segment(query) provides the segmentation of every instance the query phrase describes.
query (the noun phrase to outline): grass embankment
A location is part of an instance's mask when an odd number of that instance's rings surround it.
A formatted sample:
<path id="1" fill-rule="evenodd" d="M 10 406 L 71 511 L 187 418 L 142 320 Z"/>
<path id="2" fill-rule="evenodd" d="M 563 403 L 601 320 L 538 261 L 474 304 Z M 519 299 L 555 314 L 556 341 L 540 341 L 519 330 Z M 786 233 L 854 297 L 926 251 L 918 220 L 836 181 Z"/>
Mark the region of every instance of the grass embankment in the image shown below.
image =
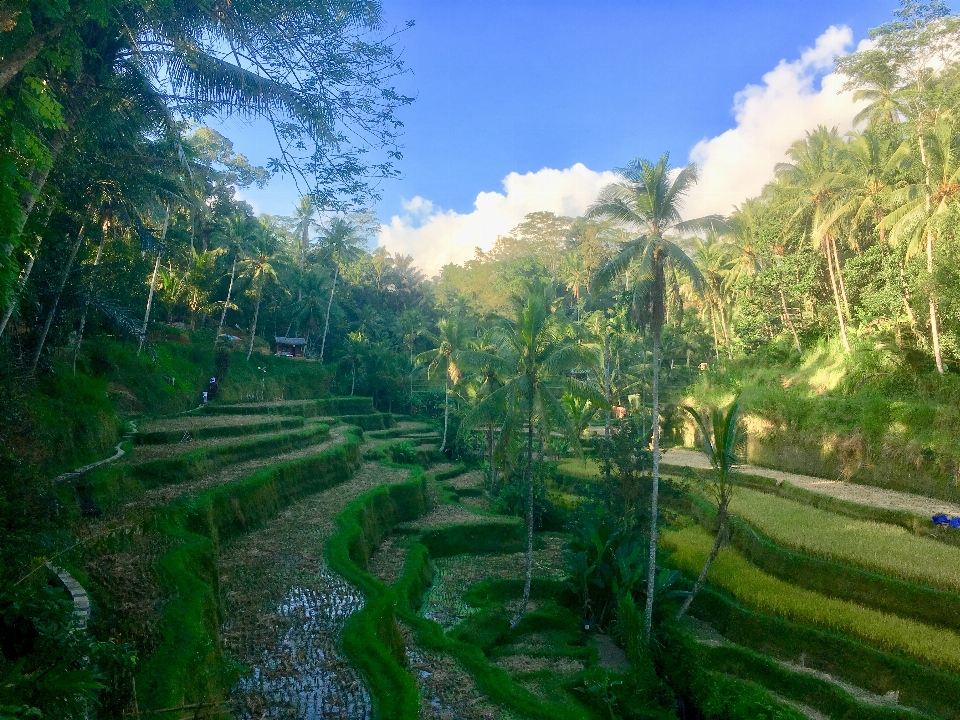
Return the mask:
<path id="1" fill-rule="evenodd" d="M 833 720 L 920 720 L 929 716 L 910 709 L 882 703 L 879 697 L 872 698 L 872 705 L 856 697 L 839 685 L 809 672 L 798 671 L 745 648 L 728 644 L 716 647 L 698 647 L 694 651 L 702 663 L 722 673 L 759 683 L 765 688 L 787 699 L 809 706 L 825 714 Z"/>
<path id="2" fill-rule="evenodd" d="M 885 613 L 795 587 L 755 568 L 733 549 L 727 548 L 722 551 L 712 566 L 708 578 L 711 585 L 730 593 L 736 599 L 751 608 L 828 630 L 848 634 L 885 649 L 904 653 L 937 667 L 955 672 L 960 670 L 960 634 Z M 688 574 L 697 575 L 710 549 L 712 537 L 699 527 L 667 531 L 663 534 L 663 544 L 672 550 L 671 561 Z"/>
<path id="3" fill-rule="evenodd" d="M 85 504 L 89 502 L 98 510 L 110 510 L 125 502 L 143 495 L 148 489 L 162 485 L 177 484 L 194 481 L 231 464 L 290 451 L 317 443 L 329 436 L 329 425 L 318 423 L 297 431 L 197 449 L 173 457 L 158 459 L 138 464 L 127 464 L 107 467 L 87 474 L 77 483 L 77 491 Z"/>
<path id="4" fill-rule="evenodd" d="M 263 414 L 296 415 L 305 417 L 347 415 L 366 415 L 375 413 L 371 397 L 363 397 L 349 396 L 347 397 L 333 397 L 293 400 L 259 401 L 253 400 L 249 402 L 237 404 L 222 404 L 219 400 L 196 410 L 201 413 L 217 414 L 252 415 Z"/>
<path id="5" fill-rule="evenodd" d="M 377 488 L 353 500 L 337 517 L 337 533 L 326 543 L 325 554 L 331 568 L 349 582 L 359 588 L 365 597 L 365 607 L 349 619 L 344 629 L 344 649 L 353 664 L 364 676 L 368 682 L 377 717 L 381 720 L 406 719 L 412 720 L 419 716 L 419 690 L 413 677 L 407 672 L 405 646 L 396 623 L 393 595 L 387 586 L 366 570 L 370 555 L 397 523 L 419 517 L 430 506 L 422 468 L 411 470 L 411 479 L 405 483 Z"/>
<path id="6" fill-rule="evenodd" d="M 364 609 L 352 617 L 345 628 L 344 645 L 350 659 L 367 677 L 379 718 L 413 720 L 419 716 L 420 698 L 417 684 L 408 671 L 402 638 L 396 624 L 398 617 L 412 629 L 419 646 L 453 656 L 473 677 L 481 691 L 502 707 L 521 716 L 549 720 L 592 720 L 597 716 L 566 694 L 564 703 L 542 699 L 527 689 L 489 659 L 483 649 L 499 642 L 506 643 L 527 633 L 557 630 L 558 615 L 562 615 L 563 628 L 580 637 L 579 618 L 557 606 L 529 614 L 517 629 L 509 631 L 509 616 L 502 603 L 519 595 L 522 583 L 513 581 L 505 594 L 501 588 L 495 599 L 496 611 L 487 606 L 483 619 L 471 625 L 471 640 L 484 639 L 480 645 L 445 633 L 441 626 L 416 614 L 424 594 L 432 581 L 431 548 L 439 555 L 521 549 L 524 537 L 522 522 L 486 521 L 479 515 L 476 523 L 456 524 L 430 528 L 410 547 L 401 578 L 389 588 L 366 570 L 370 555 L 397 523 L 420 516 L 427 508 L 427 484 L 420 468 L 415 468 L 408 483 L 378 488 L 352 501 L 337 518 L 338 532 L 327 544 L 326 555 L 332 568 L 363 591 L 366 601 Z M 544 591 L 543 580 L 534 583 L 534 598 L 545 599 L 558 591 L 554 582 L 549 593 Z M 444 478 L 464 470 L 458 468 L 443 474 Z M 572 651 L 581 654 L 593 652 L 580 647 Z M 484 595 L 482 602 L 492 602 Z"/>
<path id="7" fill-rule="evenodd" d="M 929 368 L 916 369 L 897 353 L 862 342 L 850 356 L 831 345 L 818 345 L 797 361 L 776 360 L 766 357 L 721 364 L 703 373 L 690 388 L 685 404 L 716 406 L 725 404 L 738 391 L 748 426 L 747 462 L 818 477 L 851 479 L 857 482 L 957 501 L 960 495 L 954 479 L 960 463 L 960 448 L 956 443 L 956 428 L 960 423 L 960 377 L 953 374 L 940 376 Z M 692 426 L 686 423 L 686 441 L 692 441 Z"/>
<path id="8" fill-rule="evenodd" d="M 227 538 L 259 527 L 280 510 L 304 495 L 332 486 L 350 477 L 360 464 L 359 436 L 348 436 L 345 442 L 314 455 L 265 468 L 239 481 L 181 499 L 156 514 L 148 524 L 173 541 L 174 547 L 160 559 L 160 581 L 170 602 L 165 605 L 160 624 L 160 643 L 156 650 L 138 666 L 137 685 L 141 707 L 153 711 L 198 702 L 215 702 L 224 699 L 236 674 L 223 658 L 218 639 L 220 619 L 216 557 L 220 543 Z"/>
<path id="9" fill-rule="evenodd" d="M 252 422 L 212 425 L 193 423 L 177 429 L 164 429 L 142 430 L 135 435 L 135 442 L 140 445 L 167 444 L 183 442 L 186 435 L 192 441 L 217 438 L 262 434 L 304 427 L 305 418 L 294 416 L 289 417 L 261 419 Z M 208 420 L 211 418 L 190 418 L 194 420 Z M 165 423 L 168 425 L 177 423 Z"/>

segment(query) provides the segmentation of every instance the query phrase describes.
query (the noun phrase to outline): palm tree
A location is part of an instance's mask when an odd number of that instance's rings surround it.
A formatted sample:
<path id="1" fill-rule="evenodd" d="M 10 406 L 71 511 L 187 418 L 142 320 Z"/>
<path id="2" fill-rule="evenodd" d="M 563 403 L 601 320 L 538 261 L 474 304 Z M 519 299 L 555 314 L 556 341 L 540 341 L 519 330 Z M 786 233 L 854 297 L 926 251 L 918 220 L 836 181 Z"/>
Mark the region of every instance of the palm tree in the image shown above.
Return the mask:
<path id="1" fill-rule="evenodd" d="M 603 396 L 587 385 L 568 376 L 571 369 L 586 366 L 590 361 L 588 349 L 570 342 L 571 336 L 556 311 L 553 287 L 538 279 L 526 284 L 522 293 L 512 298 L 514 317 L 502 320 L 500 325 L 501 337 L 496 358 L 490 356 L 487 362 L 506 379 L 501 387 L 486 395 L 463 421 L 463 428 L 469 428 L 491 420 L 504 418 L 503 435 L 509 438 L 519 427 L 526 427 L 526 438 L 524 479 L 527 496 L 526 520 L 527 546 L 524 590 L 520 606 L 511 621 L 511 627 L 516 627 L 526 610 L 531 588 L 534 517 L 534 437 L 538 419 L 541 425 L 541 431 L 559 430 L 573 443 L 578 443 L 576 429 L 563 405 L 557 397 L 557 390 L 561 387 L 575 396 L 588 399 L 601 407 L 606 405 Z"/>
<path id="2" fill-rule="evenodd" d="M 735 398 L 725 411 L 716 413 L 711 412 L 704 417 L 691 408 L 683 407 L 694 419 L 701 434 L 704 452 L 707 456 L 714 470 L 715 481 L 709 486 L 718 504 L 717 527 L 713 546 L 696 581 L 692 590 L 685 600 L 677 615 L 678 619 L 686 613 L 706 579 L 711 565 L 718 554 L 728 534 L 729 508 L 733 486 L 731 480 L 733 466 L 737 463 L 736 450 L 738 435 L 739 400 Z"/>
<path id="3" fill-rule="evenodd" d="M 314 217 L 316 209 L 311 195 L 305 195 L 300 200 L 294 211 L 294 231 L 299 240 L 297 259 L 300 278 L 298 284 L 298 302 L 302 300 L 303 294 L 303 278 L 307 257 L 310 247 L 310 231 L 314 224 Z"/>
<path id="4" fill-rule="evenodd" d="M 262 244 L 254 250 L 244 262 L 245 267 L 242 276 L 249 281 L 248 293 L 255 299 L 255 312 L 250 333 L 250 340 L 247 357 L 247 362 L 250 359 L 254 345 L 264 287 L 269 283 L 277 284 L 279 282 L 272 254 L 266 245 Z"/>
<path id="5" fill-rule="evenodd" d="M 419 338 L 426 335 L 425 318 L 419 310 L 413 309 L 407 309 L 399 316 L 399 328 L 403 338 L 403 342 L 409 353 L 409 412 L 413 412 L 414 377 L 415 363 L 414 351 Z"/>
<path id="6" fill-rule="evenodd" d="M 704 279 L 705 298 L 713 327 L 715 342 L 717 337 L 716 318 L 719 317 L 726 351 L 729 359 L 733 358 L 732 345 L 727 322 L 727 297 L 729 293 L 729 281 L 735 266 L 730 246 L 714 233 L 709 233 L 705 239 L 695 238 L 693 242 L 692 259 L 701 272 Z"/>
<path id="7" fill-rule="evenodd" d="M 847 321 L 850 316 L 849 304 L 836 245 L 834 229 L 827 221 L 842 189 L 837 180 L 837 172 L 841 167 L 841 141 L 835 127 L 831 131 L 821 125 L 816 131 L 807 133 L 806 138 L 793 144 L 788 153 L 793 163 L 779 165 L 777 169 L 780 190 L 786 197 L 785 205 L 794 209 L 784 228 L 801 227 L 805 235 L 816 243 L 825 258 L 837 315 L 842 343 L 847 354 L 851 351 L 847 330 Z"/>
<path id="8" fill-rule="evenodd" d="M 461 316 L 450 316 L 440 320 L 437 326 L 438 332 L 434 340 L 436 347 L 419 355 L 417 359 L 418 363 L 427 365 L 428 377 L 438 371 L 443 373 L 444 381 L 444 428 L 440 451 L 444 452 L 447 446 L 449 418 L 449 401 L 452 383 L 454 387 L 458 385 L 464 374 L 464 361 L 467 355 L 467 346 L 472 333 L 472 326 Z"/>
<path id="9" fill-rule="evenodd" d="M 683 223 L 680 213 L 683 199 L 698 179 L 697 167 L 692 164 L 685 166 L 671 179 L 673 171 L 669 164 L 669 155 L 665 153 L 656 163 L 640 159 L 617 171 L 620 181 L 604 188 L 598 199 L 588 210 L 587 217 L 610 219 L 639 232 L 639 236 L 626 244 L 622 251 L 598 272 L 595 282 L 603 284 L 634 269 L 634 305 L 649 323 L 653 342 L 652 363 L 652 493 L 645 624 L 645 636 L 648 642 L 651 636 L 653 605 L 656 582 L 656 560 L 658 533 L 659 457 L 660 451 L 659 394 L 660 337 L 665 317 L 666 269 L 677 268 L 684 272 L 696 288 L 702 287 L 702 277 L 696 266 L 677 244 L 666 238 L 668 234 L 709 227 L 723 227 L 722 220 L 715 216 Z"/>
<path id="10" fill-rule="evenodd" d="M 381 246 L 376 248 L 370 257 L 371 266 L 373 270 L 376 286 L 378 290 L 383 290 L 387 273 L 393 267 L 393 258 L 388 252 L 385 247 Z"/>
<path id="11" fill-rule="evenodd" d="M 255 242 L 262 231 L 262 226 L 253 218 L 243 213 L 238 212 L 224 219 L 223 223 L 218 236 L 231 253 L 231 263 L 230 280 L 215 339 L 215 347 L 219 340 L 223 327 L 227 310 L 230 306 L 231 298 L 236 275 L 237 262 L 243 255 L 245 247 Z"/>
<path id="12" fill-rule="evenodd" d="M 324 327 L 319 358 L 322 363 L 325 350 L 325 344 L 329 328 L 330 313 L 332 306 L 337 283 L 343 264 L 351 262 L 357 258 L 361 252 L 360 248 L 364 243 L 360 228 L 341 218 L 336 218 L 330 223 L 321 240 L 322 250 L 334 266 L 334 275 L 326 311 Z"/>
<path id="13" fill-rule="evenodd" d="M 927 273 L 930 277 L 929 306 L 931 336 L 938 373 L 944 373 L 939 334 L 936 295 L 933 278 L 934 272 L 934 245 L 943 223 L 960 205 L 960 136 L 952 118 L 944 116 L 938 119 L 919 145 L 926 148 L 925 156 L 921 161 L 925 174 L 924 180 L 895 191 L 890 197 L 895 208 L 880 224 L 891 230 L 891 243 L 904 243 L 907 257 L 925 252 Z"/>

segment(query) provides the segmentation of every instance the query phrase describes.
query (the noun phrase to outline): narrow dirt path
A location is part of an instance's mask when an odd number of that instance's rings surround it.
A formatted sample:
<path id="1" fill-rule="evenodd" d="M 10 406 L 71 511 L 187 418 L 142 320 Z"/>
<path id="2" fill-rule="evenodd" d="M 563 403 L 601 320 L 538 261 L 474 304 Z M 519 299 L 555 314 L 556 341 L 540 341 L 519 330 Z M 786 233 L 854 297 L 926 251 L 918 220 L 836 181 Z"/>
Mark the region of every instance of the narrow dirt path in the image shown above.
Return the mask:
<path id="1" fill-rule="evenodd" d="M 850 502 L 887 509 L 905 511 L 927 518 L 939 513 L 960 516 L 960 505 L 951 502 L 923 496 L 853 483 L 802 475 L 749 465 L 741 465 L 737 467 L 743 473 L 765 477 Z M 704 469 L 711 466 L 702 452 L 680 448 L 672 448 L 663 453 L 662 464 Z"/>
<path id="2" fill-rule="evenodd" d="M 223 635 L 225 648 L 235 658 L 252 669 L 252 673 L 241 680 L 234 692 L 239 718 L 279 717 L 366 720 L 372 717 L 371 699 L 357 672 L 348 663 L 341 650 L 342 629 L 348 618 L 364 606 L 361 594 L 328 569 L 323 558 L 323 546 L 335 530 L 335 517 L 350 500 L 378 486 L 406 481 L 408 470 L 387 468 L 368 461 L 351 480 L 307 498 L 290 507 L 261 530 L 242 536 L 224 547 L 219 561 L 224 614 Z"/>

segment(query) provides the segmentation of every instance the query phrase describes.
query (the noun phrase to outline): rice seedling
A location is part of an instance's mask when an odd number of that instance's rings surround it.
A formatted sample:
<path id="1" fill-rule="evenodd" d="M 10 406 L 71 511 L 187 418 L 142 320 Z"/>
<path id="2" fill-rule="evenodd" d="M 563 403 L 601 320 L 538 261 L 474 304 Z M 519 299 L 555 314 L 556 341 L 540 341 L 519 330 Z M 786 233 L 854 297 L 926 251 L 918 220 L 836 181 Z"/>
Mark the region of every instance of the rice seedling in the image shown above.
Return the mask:
<path id="1" fill-rule="evenodd" d="M 732 549 L 726 548 L 720 553 L 710 570 L 708 579 L 711 584 L 729 593 L 747 606 L 796 621 L 851 635 L 884 648 L 905 653 L 936 666 L 954 670 L 960 669 L 960 634 L 933 627 L 798 588 L 777 579 L 755 568 Z M 673 550 L 672 562 L 690 575 L 698 573 L 710 549 L 712 537 L 698 526 L 680 530 L 668 530 L 663 533 L 663 544 Z"/>

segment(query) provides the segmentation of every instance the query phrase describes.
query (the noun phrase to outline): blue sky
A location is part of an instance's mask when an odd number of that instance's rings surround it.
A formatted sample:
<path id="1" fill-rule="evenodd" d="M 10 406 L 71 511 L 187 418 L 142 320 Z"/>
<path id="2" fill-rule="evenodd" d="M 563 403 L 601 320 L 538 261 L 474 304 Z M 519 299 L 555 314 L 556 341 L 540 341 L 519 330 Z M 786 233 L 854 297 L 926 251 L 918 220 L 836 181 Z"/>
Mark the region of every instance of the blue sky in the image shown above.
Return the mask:
<path id="1" fill-rule="evenodd" d="M 420 228 L 434 216 L 464 216 L 476 211 L 480 193 L 510 194 L 503 185 L 508 173 L 537 173 L 545 168 L 563 170 L 580 163 L 595 174 L 639 156 L 654 158 L 669 150 L 675 163 L 685 163 L 696 145 L 740 126 L 734 110 L 736 95 L 749 86 L 768 88 L 767 95 L 783 94 L 763 78 L 784 60 L 807 85 L 795 90 L 801 97 L 826 93 L 819 82 L 829 71 L 830 55 L 850 50 L 875 26 L 889 20 L 896 1 L 722 2 L 626 2 L 621 0 L 602 2 L 463 2 L 459 0 L 383 0 L 388 27 L 401 27 L 410 19 L 416 26 L 402 33 L 399 42 L 410 73 L 399 82 L 400 89 L 418 99 L 401 113 L 405 126 L 402 179 L 383 183 L 378 214 L 386 225 L 398 217 L 403 230 Z M 267 189 L 243 192 L 258 210 L 286 214 L 297 199 L 292 184 L 278 177 Z M 230 123 L 223 129 L 252 161 L 263 162 L 274 150 L 257 131 Z M 437 237 L 416 242 L 394 233 L 397 249 L 428 254 L 444 242 Z M 754 119 L 760 128 L 779 123 L 783 113 L 807 112 L 798 106 L 780 105 L 766 98 L 770 120 Z M 845 122 L 835 109 L 810 111 L 811 121 Z M 823 38 L 831 26 L 848 31 Z M 696 157 L 708 162 L 709 152 Z M 519 184 L 516 193 L 530 192 Z M 820 48 L 815 59 L 809 48 Z M 806 57 L 803 67 L 793 65 Z"/>

